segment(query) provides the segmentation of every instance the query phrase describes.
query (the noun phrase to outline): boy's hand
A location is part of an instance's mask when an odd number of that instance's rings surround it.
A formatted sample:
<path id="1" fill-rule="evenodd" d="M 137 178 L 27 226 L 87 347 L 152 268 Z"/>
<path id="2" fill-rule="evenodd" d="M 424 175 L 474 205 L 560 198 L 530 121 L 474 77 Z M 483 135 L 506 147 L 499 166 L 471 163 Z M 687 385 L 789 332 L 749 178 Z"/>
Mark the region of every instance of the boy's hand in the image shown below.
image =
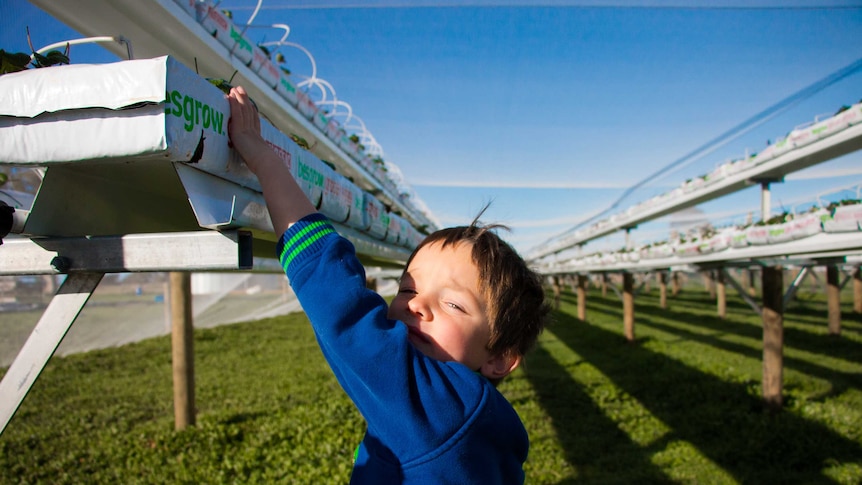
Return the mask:
<path id="1" fill-rule="evenodd" d="M 236 86 L 231 89 L 228 95 L 231 113 L 228 125 L 229 140 L 232 145 L 258 179 L 273 225 L 273 229 L 277 235 L 281 235 L 292 224 L 307 215 L 314 213 L 316 209 L 308 199 L 291 174 L 288 167 L 278 156 L 260 134 L 260 119 L 256 108 L 242 86 Z"/>
<path id="2" fill-rule="evenodd" d="M 263 154 L 271 150 L 260 134 L 260 121 L 258 111 L 242 86 L 236 86 L 231 89 L 228 95 L 231 112 L 228 125 L 228 132 L 230 141 L 233 147 L 243 159 L 251 171 L 258 175 L 260 161 L 265 159 Z"/>

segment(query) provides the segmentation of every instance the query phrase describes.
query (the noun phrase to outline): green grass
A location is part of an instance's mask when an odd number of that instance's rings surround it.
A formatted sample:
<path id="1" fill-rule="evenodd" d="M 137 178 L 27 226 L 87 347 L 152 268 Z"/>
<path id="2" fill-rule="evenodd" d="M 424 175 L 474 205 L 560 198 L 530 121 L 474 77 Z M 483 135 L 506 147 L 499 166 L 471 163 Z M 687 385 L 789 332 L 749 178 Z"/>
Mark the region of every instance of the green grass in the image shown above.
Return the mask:
<path id="1" fill-rule="evenodd" d="M 612 293 L 605 299 L 595 290 L 589 293 L 586 322 L 577 321 L 574 296 L 565 292 L 554 322 L 525 364 L 500 386 L 522 417 L 533 441 L 526 468 L 528 484 L 593 483 L 801 483 L 862 483 L 862 318 L 845 310 L 841 337 L 826 334 L 826 306 L 821 295 L 802 291 L 785 313 L 784 411 L 768 413 L 760 403 L 761 333 L 759 318 L 738 298 L 729 299 L 727 320 L 715 318 L 715 305 L 705 293 L 690 289 L 670 300 L 669 310 L 659 309 L 656 289 L 636 299 L 636 343 L 627 343 L 622 336 L 621 304 Z M 297 315 L 195 331 L 197 426 L 178 433 L 173 428 L 170 340 L 166 337 L 52 360 L 0 439 L 0 483 L 347 483 L 353 451 L 365 426 L 327 368 L 303 315 Z"/>

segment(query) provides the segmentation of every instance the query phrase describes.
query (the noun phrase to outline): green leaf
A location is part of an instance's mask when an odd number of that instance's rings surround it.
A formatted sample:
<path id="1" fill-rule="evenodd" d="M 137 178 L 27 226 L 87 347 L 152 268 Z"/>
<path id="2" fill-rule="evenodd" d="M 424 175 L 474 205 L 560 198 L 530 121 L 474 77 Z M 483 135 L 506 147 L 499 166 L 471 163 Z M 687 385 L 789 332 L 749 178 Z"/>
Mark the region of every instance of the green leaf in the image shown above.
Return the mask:
<path id="1" fill-rule="evenodd" d="M 308 142 L 303 138 L 298 135 L 294 134 L 290 134 L 290 138 L 301 147 L 307 150 L 311 149 L 310 148 Z"/>
<path id="2" fill-rule="evenodd" d="M 70 63 L 69 57 L 61 52 L 56 50 L 52 50 L 46 54 L 46 58 L 48 59 L 49 65 L 68 64 Z"/>
<path id="3" fill-rule="evenodd" d="M 230 94 L 229 93 L 232 87 L 227 81 L 223 79 L 213 78 L 207 78 L 207 82 L 208 81 L 226 94 Z"/>
<path id="4" fill-rule="evenodd" d="M 33 54 L 33 65 L 37 68 L 47 67 L 50 66 L 50 61 L 45 55 L 35 52 Z"/>
<path id="5" fill-rule="evenodd" d="M 11 53 L 0 49 L 0 74 L 23 71 L 26 68 L 30 61 L 30 56 L 24 53 Z"/>

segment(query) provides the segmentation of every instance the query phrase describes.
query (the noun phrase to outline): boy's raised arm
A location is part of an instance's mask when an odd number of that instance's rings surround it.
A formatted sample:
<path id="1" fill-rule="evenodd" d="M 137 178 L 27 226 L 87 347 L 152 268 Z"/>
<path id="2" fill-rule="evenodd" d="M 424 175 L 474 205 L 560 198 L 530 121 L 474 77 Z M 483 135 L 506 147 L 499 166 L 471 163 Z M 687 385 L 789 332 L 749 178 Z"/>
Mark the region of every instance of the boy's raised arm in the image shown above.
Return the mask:
<path id="1" fill-rule="evenodd" d="M 291 225 L 303 217 L 317 211 L 298 185 L 290 173 L 287 166 L 282 162 L 261 136 L 259 114 L 242 86 L 233 87 L 228 95 L 231 111 L 231 116 L 228 125 L 229 137 L 233 146 L 259 180 L 276 236 L 281 235 Z"/>

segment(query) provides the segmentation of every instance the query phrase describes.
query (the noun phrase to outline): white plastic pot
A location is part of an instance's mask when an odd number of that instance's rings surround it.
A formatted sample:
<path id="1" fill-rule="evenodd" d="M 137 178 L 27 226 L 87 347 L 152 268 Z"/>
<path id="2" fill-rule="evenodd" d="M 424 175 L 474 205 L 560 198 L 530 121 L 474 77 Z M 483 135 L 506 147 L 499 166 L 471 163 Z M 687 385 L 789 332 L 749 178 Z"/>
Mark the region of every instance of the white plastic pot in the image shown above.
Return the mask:
<path id="1" fill-rule="evenodd" d="M 364 192 L 364 211 L 366 232 L 372 236 L 379 239 L 384 239 L 389 225 L 389 214 L 387 213 L 383 204 L 371 194 Z"/>
<path id="2" fill-rule="evenodd" d="M 833 211 L 831 220 L 827 220 L 823 222 L 823 227 L 826 232 L 848 232 L 860 230 L 860 224 L 862 224 L 862 204 L 855 204 L 836 207 Z"/>
<path id="3" fill-rule="evenodd" d="M 768 226 L 756 225 L 758 226 L 751 226 L 746 229 L 746 239 L 749 245 L 764 245 L 768 243 Z"/>
<path id="4" fill-rule="evenodd" d="M 283 72 L 279 72 L 279 81 L 276 87 L 276 92 L 293 106 L 297 106 L 298 102 L 297 91 L 295 86 L 292 82 L 287 74 Z"/>

